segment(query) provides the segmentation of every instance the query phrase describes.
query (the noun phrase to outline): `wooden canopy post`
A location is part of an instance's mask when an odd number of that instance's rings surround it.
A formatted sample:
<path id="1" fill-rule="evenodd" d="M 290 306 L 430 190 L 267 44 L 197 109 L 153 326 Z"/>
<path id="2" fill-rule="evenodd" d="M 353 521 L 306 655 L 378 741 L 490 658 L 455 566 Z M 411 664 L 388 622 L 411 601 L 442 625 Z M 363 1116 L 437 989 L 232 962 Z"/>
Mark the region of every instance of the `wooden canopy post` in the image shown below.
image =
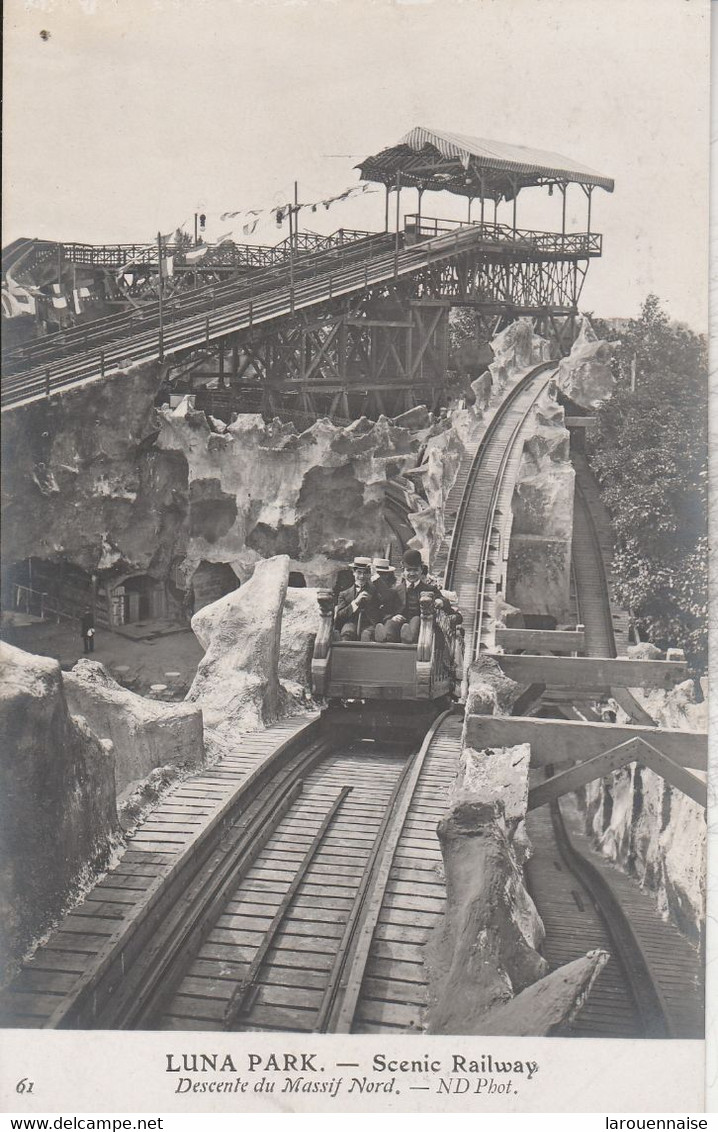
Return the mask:
<path id="1" fill-rule="evenodd" d="M 485 204 L 484 183 L 483 176 L 480 176 L 480 197 L 481 201 L 480 212 L 480 222 L 483 229 L 484 223 L 485 208 Z"/>
<path id="2" fill-rule="evenodd" d="M 587 213 L 587 234 L 590 234 L 591 228 L 591 210 L 593 186 L 589 185 L 585 190 L 587 195 L 588 202 Z"/>
<path id="3" fill-rule="evenodd" d="M 417 186 L 418 202 L 417 225 L 417 235 L 419 234 L 419 230 L 421 225 L 421 215 L 422 197 L 425 190 L 423 186 Z"/>
<path id="4" fill-rule="evenodd" d="M 469 196 L 468 199 L 468 205 L 467 220 L 470 225 L 471 222 L 471 212 L 473 197 Z"/>
<path id="5" fill-rule="evenodd" d="M 566 232 L 566 201 L 567 183 L 562 183 L 558 185 L 562 195 L 562 235 L 565 236 Z"/>
<path id="6" fill-rule="evenodd" d="M 385 183 L 385 232 L 388 233 L 389 229 L 389 203 L 390 187 L 388 183 Z"/>
<path id="7" fill-rule="evenodd" d="M 513 202 L 512 223 L 514 235 L 515 235 L 517 226 L 517 206 L 518 184 L 516 177 L 512 177 L 513 197 Z"/>

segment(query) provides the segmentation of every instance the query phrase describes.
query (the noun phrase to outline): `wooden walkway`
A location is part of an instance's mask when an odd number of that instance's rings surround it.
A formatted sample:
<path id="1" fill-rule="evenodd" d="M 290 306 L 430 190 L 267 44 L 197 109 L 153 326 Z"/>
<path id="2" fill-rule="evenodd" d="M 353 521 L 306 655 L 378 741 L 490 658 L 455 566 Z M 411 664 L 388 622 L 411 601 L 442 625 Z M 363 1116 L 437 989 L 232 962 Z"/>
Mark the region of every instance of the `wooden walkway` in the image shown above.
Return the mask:
<path id="1" fill-rule="evenodd" d="M 99 968 L 131 921 L 142 914 L 174 865 L 188 854 L 200 836 L 218 820 L 242 783 L 280 746 L 318 716 L 305 714 L 285 719 L 264 730 L 239 737 L 235 751 L 215 765 L 180 782 L 164 796 L 145 821 L 127 841 L 127 847 L 119 861 L 67 915 L 0 996 L 0 1024 L 6 1027 L 40 1028 L 49 1025 L 93 968 Z"/>

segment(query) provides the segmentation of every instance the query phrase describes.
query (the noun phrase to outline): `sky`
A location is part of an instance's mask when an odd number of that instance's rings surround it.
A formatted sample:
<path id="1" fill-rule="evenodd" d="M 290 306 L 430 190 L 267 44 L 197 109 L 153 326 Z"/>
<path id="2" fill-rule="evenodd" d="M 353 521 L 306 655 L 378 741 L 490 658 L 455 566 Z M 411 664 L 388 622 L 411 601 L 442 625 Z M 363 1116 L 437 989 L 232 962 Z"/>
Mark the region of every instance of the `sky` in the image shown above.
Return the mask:
<path id="1" fill-rule="evenodd" d="M 659 294 L 670 315 L 702 331 L 707 325 L 709 86 L 709 0 L 5 0 L 3 246 L 20 235 L 90 243 L 147 241 L 182 224 L 191 231 L 195 211 L 206 212 L 208 239 L 227 233 L 233 225 L 219 220 L 221 212 L 286 203 L 297 180 L 300 201 L 318 201 L 358 183 L 357 162 L 420 125 L 556 151 L 615 179 L 615 192 L 594 192 L 591 228 L 604 234 L 604 256 L 590 266 L 580 308 L 608 317 L 633 316 L 649 291 Z M 384 191 L 313 213 L 303 212 L 299 224 L 317 231 L 384 227 Z M 560 196 L 535 189 L 520 194 L 518 226 L 561 229 Z M 424 194 L 422 214 L 463 220 L 467 202 L 448 194 Z M 585 230 L 586 196 L 574 185 L 568 195 L 568 230 Z M 263 221 L 252 241 L 274 243 L 288 232 Z M 416 192 L 402 193 L 401 213 L 416 211 Z M 510 220 L 510 204 L 498 217 Z"/>

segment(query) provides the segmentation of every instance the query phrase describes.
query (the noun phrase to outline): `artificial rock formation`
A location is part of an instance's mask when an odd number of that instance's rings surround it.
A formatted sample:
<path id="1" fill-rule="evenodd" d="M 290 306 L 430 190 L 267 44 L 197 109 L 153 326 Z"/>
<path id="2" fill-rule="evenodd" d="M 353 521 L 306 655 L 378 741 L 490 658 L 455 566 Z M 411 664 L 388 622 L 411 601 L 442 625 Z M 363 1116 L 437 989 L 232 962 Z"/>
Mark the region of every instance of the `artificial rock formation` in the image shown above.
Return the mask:
<path id="1" fill-rule="evenodd" d="M 510 713 L 514 703 L 522 691 L 521 686 L 504 674 L 497 661 L 487 655 L 481 655 L 468 666 L 465 720 L 477 715 L 506 715 Z"/>
<path id="2" fill-rule="evenodd" d="M 59 663 L 48 658 L 31 655 L 9 645 L 0 645 L 3 678 L 0 687 L 0 753 L 2 813 L 0 824 L 0 854 L 2 885 L 0 896 L 2 931 L 0 958 L 9 971 L 31 941 L 50 924 L 93 871 L 107 862 L 118 833 L 115 803 L 114 758 L 111 743 L 98 739 L 82 717 L 70 716 Z"/>
<path id="3" fill-rule="evenodd" d="M 182 703 L 157 703 L 121 687 L 100 663 L 82 658 L 64 678 L 64 688 L 71 713 L 83 715 L 96 736 L 112 741 L 115 758 L 115 787 L 118 795 L 132 783 L 144 778 L 155 768 L 172 764 L 189 768 L 201 765 L 204 757 L 203 722 L 200 707 Z"/>
<path id="4" fill-rule="evenodd" d="M 263 727 L 277 717 L 283 706 L 283 696 L 278 673 L 282 616 L 289 574 L 289 558 L 284 554 L 258 562 L 251 577 L 242 587 L 196 613 L 192 620 L 192 628 L 205 652 L 185 701 L 201 706 L 206 726 L 226 735 Z"/>
<path id="5" fill-rule="evenodd" d="M 564 410 L 547 394 L 543 394 L 534 410 L 532 434 L 525 442 L 512 503 L 512 522 L 505 598 L 525 614 L 553 616 L 559 623 L 569 617 L 574 485 L 575 473 L 569 457 L 569 434 L 564 424 Z"/>
<path id="6" fill-rule="evenodd" d="M 568 356 L 560 360 L 557 378 L 557 384 L 562 393 L 577 405 L 586 409 L 596 408 L 611 395 L 615 382 L 611 366 L 611 344 L 597 338 L 588 318 L 582 317 L 579 333 Z"/>
<path id="7" fill-rule="evenodd" d="M 450 800 L 450 812 L 438 825 L 446 878 L 446 910 L 435 939 L 432 995 L 436 1001 L 430 1012 L 429 1029 L 438 1033 L 475 1033 L 478 1019 L 544 975 L 549 968 L 537 951 L 543 937 L 543 928 L 534 905 L 524 885 L 519 861 L 511 843 L 524 817 L 527 803 L 529 747 L 525 746 L 480 752 L 465 749 Z"/>
<path id="8" fill-rule="evenodd" d="M 494 359 L 488 366 L 492 379 L 493 393 L 500 392 L 507 388 L 515 378 L 542 362 L 551 360 L 552 348 L 549 342 L 534 333 L 531 318 L 518 318 L 492 339 L 491 346 L 494 353 Z"/>
<path id="9" fill-rule="evenodd" d="M 4 424 L 2 504 L 4 542 L 3 561 L 20 561 L 29 557 L 58 562 L 71 562 L 89 572 L 147 572 L 159 578 L 167 575 L 172 560 L 184 551 L 186 518 L 182 487 L 187 477 L 185 460 L 177 453 L 160 451 L 153 445 L 159 428 L 154 401 L 162 376 L 162 366 L 149 362 L 10 413 Z"/>
<path id="10" fill-rule="evenodd" d="M 417 409 L 393 422 L 385 418 L 373 423 L 363 418 L 343 428 L 323 418 L 301 433 L 277 420 L 267 425 L 259 415 L 243 415 L 219 432 L 213 430 L 205 414 L 193 411 L 186 400 L 173 410 L 163 408 L 157 448 L 183 460 L 188 468 L 189 534 L 183 571 L 188 581 L 200 563 L 228 562 L 241 582 L 251 575 L 257 561 L 280 553 L 289 556 L 291 569 L 302 571 L 309 585 L 332 585 L 337 570 L 359 553 L 378 554 L 395 539 L 386 519 L 386 495 L 392 495 L 410 511 L 420 511 L 418 544 L 427 545 L 428 529 L 443 528 L 443 500 L 455 478 L 461 451 L 447 421 L 435 422 L 427 410 Z"/>
<path id="11" fill-rule="evenodd" d="M 278 676 L 283 689 L 300 702 L 309 695 L 311 688 L 311 661 L 314 644 L 319 625 L 319 610 L 316 588 L 287 588 L 282 615 Z"/>
<path id="12" fill-rule="evenodd" d="M 522 867 L 531 851 L 525 828 L 530 754 L 528 743 L 512 747 L 480 750 L 465 747 L 449 801 L 449 811 L 438 825 L 446 878 L 446 910 L 437 928 L 431 951 L 432 977 L 428 1028 L 432 1033 L 461 1034 L 545 1035 L 566 1028 L 583 1005 L 594 981 L 609 956 L 604 952 L 593 952 L 550 973 L 538 950 L 544 938 L 544 927 L 524 883 Z"/>
<path id="13" fill-rule="evenodd" d="M 707 827 L 705 810 L 689 797 L 666 783 L 663 778 L 638 763 L 627 766 L 607 777 L 589 784 L 576 797 L 588 832 L 601 853 L 639 880 L 654 896 L 659 907 L 693 943 L 703 943 L 705 927 Z M 692 682 L 686 681 L 670 691 L 633 689 L 633 694 L 660 726 L 693 731 L 707 731 L 707 704 L 696 704 Z"/>

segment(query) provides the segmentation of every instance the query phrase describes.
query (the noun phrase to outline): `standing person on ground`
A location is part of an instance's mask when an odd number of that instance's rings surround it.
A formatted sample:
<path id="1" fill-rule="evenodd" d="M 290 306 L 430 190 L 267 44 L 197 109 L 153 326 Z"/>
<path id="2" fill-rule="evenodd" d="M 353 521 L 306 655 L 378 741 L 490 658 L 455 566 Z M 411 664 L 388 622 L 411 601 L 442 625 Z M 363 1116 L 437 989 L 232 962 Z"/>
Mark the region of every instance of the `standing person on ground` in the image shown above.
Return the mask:
<path id="1" fill-rule="evenodd" d="M 83 639 L 84 651 L 85 655 L 94 651 L 95 625 L 94 615 L 88 607 L 83 614 L 81 620 L 81 634 Z"/>

